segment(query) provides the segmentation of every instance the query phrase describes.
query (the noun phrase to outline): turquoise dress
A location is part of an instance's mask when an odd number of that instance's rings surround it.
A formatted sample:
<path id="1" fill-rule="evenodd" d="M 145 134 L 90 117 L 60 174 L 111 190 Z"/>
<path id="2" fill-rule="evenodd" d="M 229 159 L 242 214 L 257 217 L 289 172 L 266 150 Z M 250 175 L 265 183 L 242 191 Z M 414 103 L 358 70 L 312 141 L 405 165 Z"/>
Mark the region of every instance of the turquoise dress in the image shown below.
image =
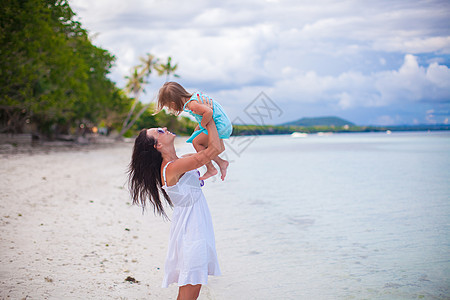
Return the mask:
<path id="1" fill-rule="evenodd" d="M 228 139 L 231 135 L 233 129 L 230 121 L 224 110 L 220 104 L 210 98 L 213 102 L 213 115 L 212 117 L 214 121 L 217 128 L 218 134 L 220 139 Z M 195 131 L 191 136 L 186 142 L 191 143 L 199 134 L 203 132 L 203 133 L 208 134 L 207 130 L 201 126 L 202 116 L 197 114 L 186 108 L 186 105 L 191 101 L 198 101 L 197 94 L 201 96 L 208 97 L 207 95 L 199 92 L 197 92 L 184 104 L 183 109 L 184 111 L 189 113 L 195 118 L 199 125 L 200 129 Z"/>

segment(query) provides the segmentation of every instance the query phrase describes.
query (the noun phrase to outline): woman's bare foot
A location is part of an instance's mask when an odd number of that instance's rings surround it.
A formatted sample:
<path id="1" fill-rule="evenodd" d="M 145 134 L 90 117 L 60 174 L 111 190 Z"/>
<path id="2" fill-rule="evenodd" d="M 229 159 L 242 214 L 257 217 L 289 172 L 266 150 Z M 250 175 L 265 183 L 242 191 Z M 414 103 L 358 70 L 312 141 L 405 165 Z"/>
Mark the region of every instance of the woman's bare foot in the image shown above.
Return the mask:
<path id="1" fill-rule="evenodd" d="M 217 169 L 213 168 L 208 168 L 206 172 L 198 179 L 203 180 L 205 180 L 211 177 L 216 175 L 218 173 Z"/>
<path id="2" fill-rule="evenodd" d="M 219 168 L 220 168 L 221 175 L 221 179 L 223 182 L 226 176 L 227 170 L 227 169 L 229 165 L 229 162 L 225 160 L 222 160 L 222 161 L 218 163 Z"/>

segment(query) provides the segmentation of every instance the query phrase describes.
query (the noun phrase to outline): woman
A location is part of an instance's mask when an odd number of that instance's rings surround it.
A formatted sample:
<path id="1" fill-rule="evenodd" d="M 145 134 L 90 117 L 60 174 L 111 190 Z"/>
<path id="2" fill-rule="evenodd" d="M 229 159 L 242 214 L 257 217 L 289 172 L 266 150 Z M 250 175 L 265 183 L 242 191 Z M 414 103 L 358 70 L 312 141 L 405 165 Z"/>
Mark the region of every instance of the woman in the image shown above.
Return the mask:
<path id="1" fill-rule="evenodd" d="M 206 164 L 223 151 L 214 121 L 207 124 L 209 148 L 182 158 L 177 157 L 174 145 L 175 135 L 163 128 L 143 129 L 135 141 L 132 158 L 129 169 L 130 190 L 133 200 L 133 204 L 139 204 L 144 208 L 149 202 L 153 207 L 156 213 L 165 216 L 163 201 L 174 208 L 171 227 L 168 251 L 165 266 L 165 276 L 162 286 L 167 287 L 172 283 L 177 283 L 179 287 L 178 300 L 197 299 L 202 285 L 207 283 L 208 275 L 221 275 L 216 255 L 214 235 L 210 213 L 204 196 L 201 189 L 203 182 L 199 180 L 200 173 L 196 169 Z M 208 105 L 212 105 L 207 99 L 203 99 Z M 160 200 L 162 195 L 165 200 Z"/>

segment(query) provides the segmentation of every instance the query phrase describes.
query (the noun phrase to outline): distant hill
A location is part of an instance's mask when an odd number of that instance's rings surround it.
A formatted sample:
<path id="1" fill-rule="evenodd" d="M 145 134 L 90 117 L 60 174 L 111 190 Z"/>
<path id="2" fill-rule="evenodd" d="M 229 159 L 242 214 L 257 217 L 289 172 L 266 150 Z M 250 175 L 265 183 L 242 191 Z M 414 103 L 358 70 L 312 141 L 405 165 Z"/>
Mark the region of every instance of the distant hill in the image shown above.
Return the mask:
<path id="1" fill-rule="evenodd" d="M 341 118 L 332 116 L 327 116 L 325 117 L 303 118 L 302 118 L 298 120 L 285 123 L 281 124 L 283 126 L 304 126 L 308 127 L 309 126 L 343 126 L 345 125 L 354 126 L 355 124 L 351 122 Z"/>

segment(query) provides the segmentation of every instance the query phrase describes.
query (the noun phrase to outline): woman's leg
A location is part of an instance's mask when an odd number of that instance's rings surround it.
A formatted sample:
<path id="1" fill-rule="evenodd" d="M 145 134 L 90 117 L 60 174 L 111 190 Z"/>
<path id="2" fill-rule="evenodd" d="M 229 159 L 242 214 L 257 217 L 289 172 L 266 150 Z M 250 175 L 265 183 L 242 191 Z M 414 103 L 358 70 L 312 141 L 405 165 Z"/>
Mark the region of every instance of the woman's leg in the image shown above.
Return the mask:
<path id="1" fill-rule="evenodd" d="M 179 287 L 179 291 L 178 295 L 177 300 L 196 300 L 198 297 L 200 292 L 201 286 L 201 284 L 197 284 L 199 285 L 186 285 Z"/>

